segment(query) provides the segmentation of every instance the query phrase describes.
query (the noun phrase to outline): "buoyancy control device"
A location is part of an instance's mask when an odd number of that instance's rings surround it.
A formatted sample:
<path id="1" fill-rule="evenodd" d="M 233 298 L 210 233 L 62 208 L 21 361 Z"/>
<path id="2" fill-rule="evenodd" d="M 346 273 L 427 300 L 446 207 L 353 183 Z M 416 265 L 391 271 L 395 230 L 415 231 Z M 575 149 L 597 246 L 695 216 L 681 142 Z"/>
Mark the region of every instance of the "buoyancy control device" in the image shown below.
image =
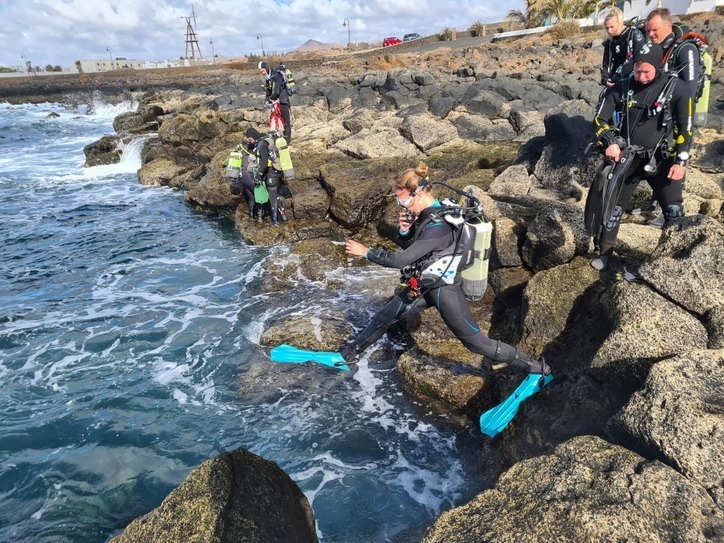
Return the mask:
<path id="1" fill-rule="evenodd" d="M 492 223 L 485 220 L 479 200 L 473 196 L 472 191 L 464 192 L 442 182 L 432 182 L 444 186 L 463 196 L 465 200 L 461 206 L 453 199 L 443 199 L 441 211 L 436 213 L 452 226 L 455 232 L 455 241 L 450 254 L 442 256 L 422 270 L 422 277 L 433 275 L 448 284 L 453 283 L 455 277 L 459 272 L 462 282 L 461 286 L 467 299 L 474 300 L 482 298 L 487 288 L 492 235 Z"/>

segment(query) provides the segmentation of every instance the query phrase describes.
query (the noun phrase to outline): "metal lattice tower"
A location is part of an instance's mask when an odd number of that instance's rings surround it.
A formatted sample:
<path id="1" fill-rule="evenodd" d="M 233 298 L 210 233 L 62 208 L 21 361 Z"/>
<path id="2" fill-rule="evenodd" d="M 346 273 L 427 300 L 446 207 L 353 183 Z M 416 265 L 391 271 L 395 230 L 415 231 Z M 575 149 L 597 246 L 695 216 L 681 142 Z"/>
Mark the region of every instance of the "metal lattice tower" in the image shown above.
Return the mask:
<path id="1" fill-rule="evenodd" d="M 188 17 L 181 17 L 185 19 L 187 23 L 186 32 L 186 58 L 196 59 L 196 52 L 198 52 L 198 58 L 203 58 L 195 31 L 196 19 L 192 4 L 192 16 Z M 193 26 L 191 20 L 193 17 Z"/>

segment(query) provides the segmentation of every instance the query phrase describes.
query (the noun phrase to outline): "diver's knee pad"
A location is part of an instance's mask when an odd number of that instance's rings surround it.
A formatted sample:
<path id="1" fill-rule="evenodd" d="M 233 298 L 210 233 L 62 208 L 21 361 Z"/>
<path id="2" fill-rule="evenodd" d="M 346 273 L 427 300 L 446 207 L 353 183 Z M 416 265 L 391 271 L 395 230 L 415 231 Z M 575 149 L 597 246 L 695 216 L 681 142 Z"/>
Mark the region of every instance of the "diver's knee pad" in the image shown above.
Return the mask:
<path id="1" fill-rule="evenodd" d="M 622 206 L 617 205 L 614 209 L 610 220 L 604 225 L 604 229 L 608 231 L 614 230 L 620 221 L 623 213 L 623 209 Z"/>
<path id="2" fill-rule="evenodd" d="M 667 221 L 684 216 L 684 211 L 683 206 L 675 205 L 668 205 L 663 209 L 663 213 Z"/>

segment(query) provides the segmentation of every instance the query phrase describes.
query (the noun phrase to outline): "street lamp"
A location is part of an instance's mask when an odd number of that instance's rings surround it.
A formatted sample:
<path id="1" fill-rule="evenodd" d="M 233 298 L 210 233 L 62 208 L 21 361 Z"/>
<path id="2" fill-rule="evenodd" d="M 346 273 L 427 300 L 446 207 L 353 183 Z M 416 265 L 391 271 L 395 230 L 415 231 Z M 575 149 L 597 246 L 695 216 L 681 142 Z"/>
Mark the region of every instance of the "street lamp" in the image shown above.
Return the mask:
<path id="1" fill-rule="evenodd" d="M 210 39 L 210 42 L 209 42 L 212 48 L 212 53 L 213 63 L 215 66 L 215 54 L 213 42 L 213 39 Z"/>
<path id="2" fill-rule="evenodd" d="M 348 31 L 348 46 L 346 47 L 350 48 L 351 42 L 351 35 L 350 37 L 351 26 L 348 18 L 344 18 L 343 23 L 343 27 L 347 27 Z"/>
<path id="3" fill-rule="evenodd" d="M 106 47 L 107 52 L 109 52 L 109 56 L 111 64 L 111 69 L 114 70 L 115 68 L 111 50 L 109 46 Z"/>
<path id="4" fill-rule="evenodd" d="M 262 58 L 263 56 L 264 58 L 265 54 L 263 40 L 262 34 L 260 33 L 258 33 L 256 37 L 261 43 Z"/>

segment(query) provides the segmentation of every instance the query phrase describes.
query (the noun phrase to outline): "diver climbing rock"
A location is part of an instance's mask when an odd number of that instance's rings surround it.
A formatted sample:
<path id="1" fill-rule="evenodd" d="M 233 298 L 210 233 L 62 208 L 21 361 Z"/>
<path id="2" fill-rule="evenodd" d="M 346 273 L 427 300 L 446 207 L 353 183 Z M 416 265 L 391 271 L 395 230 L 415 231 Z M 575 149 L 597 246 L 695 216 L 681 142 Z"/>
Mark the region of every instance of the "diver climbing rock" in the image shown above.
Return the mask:
<path id="1" fill-rule="evenodd" d="M 600 256 L 592 261 L 592 267 L 601 270 L 606 267 L 616 242 L 622 214 L 635 188 L 642 179 L 648 180 L 654 192 L 654 196 L 661 205 L 666 222 L 684 215 L 682 189 L 692 138 L 692 98 L 686 87 L 675 74 L 662 74 L 662 48 L 656 44 L 647 44 L 634 55 L 634 78 L 621 81 L 607 90 L 594 117 L 594 129 L 599 147 L 604 153 L 612 172 L 611 179 L 620 184 L 612 194 L 615 201 L 594 203 L 597 192 L 595 182 L 590 192 L 586 207 L 586 223 L 589 224 L 591 213 L 609 206 L 612 211 L 610 216 L 601 216 L 601 223 L 591 232 L 599 249 Z M 617 113 L 621 118 L 620 128 L 613 128 L 613 118 Z"/>
<path id="2" fill-rule="evenodd" d="M 387 267 L 400 268 L 404 279 L 403 288 L 375 315 L 370 324 L 341 350 L 342 357 L 348 362 L 379 339 L 392 324 L 434 306 L 439 312 L 444 322 L 467 348 L 492 360 L 496 367 L 510 366 L 537 374 L 550 374 L 550 369 L 542 357 L 532 357 L 501 341 L 490 339 L 481 329 L 473 316 L 462 289 L 459 266 L 461 260 L 456 252 L 458 245 L 454 229 L 442 216 L 443 207 L 433 195 L 432 186 L 425 179 L 428 168 L 423 162 L 416 167 L 406 170 L 396 179 L 395 190 L 397 201 L 403 209 L 398 218 L 398 242 L 406 249 L 394 252 L 379 248 L 373 250 L 354 240 L 347 240 L 346 253 L 367 258 L 371 262 Z"/>

